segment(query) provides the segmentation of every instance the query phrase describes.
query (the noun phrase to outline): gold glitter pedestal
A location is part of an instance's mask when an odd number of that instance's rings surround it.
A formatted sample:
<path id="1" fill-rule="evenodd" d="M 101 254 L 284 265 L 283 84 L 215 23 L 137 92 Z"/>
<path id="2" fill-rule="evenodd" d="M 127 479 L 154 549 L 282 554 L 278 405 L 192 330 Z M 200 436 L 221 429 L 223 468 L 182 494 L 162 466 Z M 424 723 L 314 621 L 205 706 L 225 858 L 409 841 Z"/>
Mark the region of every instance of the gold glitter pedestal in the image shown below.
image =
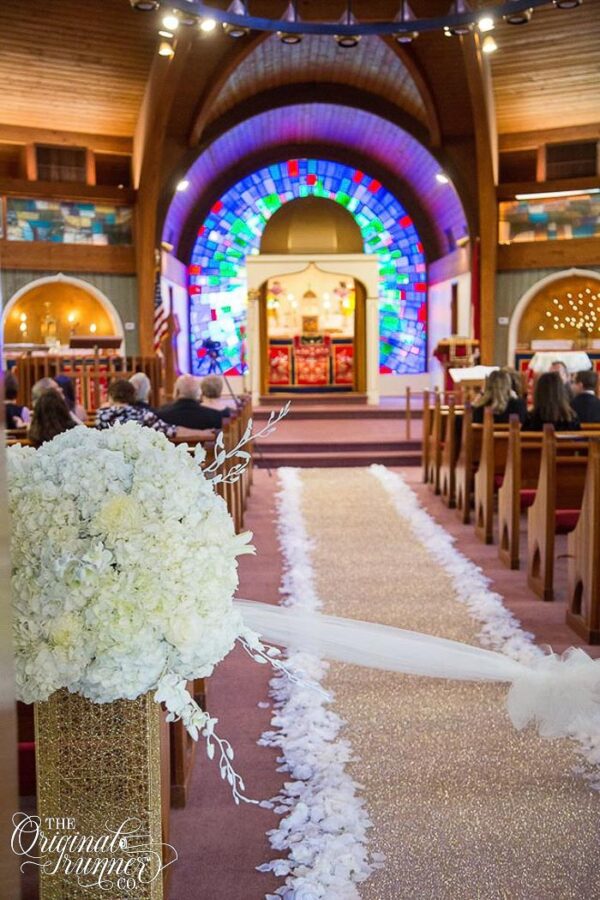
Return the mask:
<path id="1" fill-rule="evenodd" d="M 149 693 L 135 701 L 121 700 L 105 704 L 96 704 L 63 689 L 36 706 L 35 722 L 38 808 L 42 831 L 46 837 L 79 836 L 101 842 L 83 849 L 75 843 L 66 851 L 70 861 L 90 860 L 89 867 L 97 860 L 115 860 L 113 872 L 105 871 L 105 886 L 95 885 L 96 875 L 80 877 L 71 870 L 67 875 L 58 849 L 40 853 L 44 867 L 40 869 L 41 900 L 73 900 L 101 898 L 105 900 L 163 900 L 162 865 L 160 754 L 160 708 Z M 113 837 L 126 820 L 133 820 L 125 830 L 135 834 L 119 836 L 111 848 L 105 836 Z M 58 828 L 48 817 L 62 820 Z M 130 863 L 126 873 L 122 870 L 129 859 Z"/>

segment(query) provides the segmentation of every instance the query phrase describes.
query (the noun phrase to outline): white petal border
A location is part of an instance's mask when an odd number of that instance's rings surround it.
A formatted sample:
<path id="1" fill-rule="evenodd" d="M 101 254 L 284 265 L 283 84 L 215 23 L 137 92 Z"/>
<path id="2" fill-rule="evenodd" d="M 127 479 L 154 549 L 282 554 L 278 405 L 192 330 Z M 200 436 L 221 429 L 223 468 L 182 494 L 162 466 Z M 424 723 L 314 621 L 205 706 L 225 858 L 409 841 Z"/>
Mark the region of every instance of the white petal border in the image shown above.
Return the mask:
<path id="1" fill-rule="evenodd" d="M 301 684 L 294 683 L 281 674 L 271 679 L 271 695 L 274 701 L 273 730 L 263 734 L 260 743 L 280 749 L 280 771 L 290 773 L 291 780 L 286 782 L 280 795 L 274 799 L 275 811 L 283 815 L 278 827 L 268 832 L 271 845 L 276 851 L 285 851 L 287 856 L 262 865 L 259 869 L 285 878 L 285 882 L 269 900 L 319 900 L 323 899 L 356 900 L 359 896 L 356 885 L 366 880 L 380 863 L 369 858 L 366 835 L 371 823 L 358 787 L 346 770 L 346 764 L 352 757 L 350 743 L 339 735 L 345 723 L 330 707 L 333 698 Z M 316 590 L 311 554 L 313 544 L 308 535 L 302 511 L 302 480 L 298 469 L 280 468 L 278 472 L 280 487 L 277 497 L 278 537 L 283 559 L 284 572 L 281 590 L 284 605 L 316 610 L 322 606 Z M 310 654 L 294 651 L 287 655 L 287 665 L 302 672 L 312 680 L 320 682 L 327 673 L 329 664 Z"/>
<path id="2" fill-rule="evenodd" d="M 477 637 L 483 645 L 522 662 L 544 655 L 543 650 L 534 643 L 535 638 L 531 633 L 524 631 L 519 621 L 504 605 L 502 595 L 490 590 L 491 581 L 479 567 L 454 547 L 455 540 L 422 506 L 417 496 L 399 472 L 393 472 L 380 464 L 373 464 L 369 470 L 385 489 L 398 515 L 408 523 L 415 535 L 425 546 L 433 558 L 441 565 L 451 578 L 456 599 L 465 604 L 474 620 L 483 625 Z M 587 779 L 593 789 L 600 790 L 600 734 L 588 734 L 580 732 L 572 736 L 578 741 L 579 752 L 594 769 L 576 767 L 575 771 Z"/>

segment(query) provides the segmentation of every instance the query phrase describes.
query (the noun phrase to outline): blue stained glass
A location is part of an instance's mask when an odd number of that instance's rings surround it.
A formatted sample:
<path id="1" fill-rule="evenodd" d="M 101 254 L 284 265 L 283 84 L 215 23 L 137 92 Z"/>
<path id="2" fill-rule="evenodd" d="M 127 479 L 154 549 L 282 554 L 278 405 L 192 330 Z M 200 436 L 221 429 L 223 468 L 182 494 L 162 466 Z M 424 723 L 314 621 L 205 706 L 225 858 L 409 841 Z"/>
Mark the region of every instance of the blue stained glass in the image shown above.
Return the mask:
<path id="1" fill-rule="evenodd" d="M 366 172 L 358 183 L 355 179 L 356 169 L 332 161 L 299 159 L 295 161 L 299 175 L 290 175 L 287 161 L 261 169 L 236 184 L 221 197 L 222 209 L 208 216 L 192 252 L 191 263 L 202 267 L 199 274 L 190 274 L 190 310 L 192 365 L 193 371 L 202 372 L 202 340 L 208 336 L 222 342 L 225 371 L 241 373 L 246 369 L 244 344 L 246 319 L 245 256 L 258 249 L 266 222 L 282 204 L 298 197 L 313 195 L 329 197 L 340 202 L 351 212 L 361 230 L 366 253 L 376 253 L 381 267 L 380 290 L 381 370 L 399 374 L 418 373 L 426 371 L 426 321 L 421 312 L 426 294 L 412 290 L 412 284 L 426 282 L 425 258 L 418 250 L 419 236 L 413 224 L 403 227 L 398 222 L 408 216 L 401 204 L 382 186 L 374 192 L 367 189 L 373 178 Z M 307 175 L 316 176 L 316 184 L 307 185 Z"/>

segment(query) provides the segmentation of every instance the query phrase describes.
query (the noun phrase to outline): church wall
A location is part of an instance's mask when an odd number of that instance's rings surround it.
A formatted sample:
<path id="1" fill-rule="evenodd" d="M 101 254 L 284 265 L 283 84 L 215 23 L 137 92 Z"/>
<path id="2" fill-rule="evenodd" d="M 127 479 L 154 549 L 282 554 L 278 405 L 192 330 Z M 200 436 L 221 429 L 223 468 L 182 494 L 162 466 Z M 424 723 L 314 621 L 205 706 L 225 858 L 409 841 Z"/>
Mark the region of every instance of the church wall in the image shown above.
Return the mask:
<path id="1" fill-rule="evenodd" d="M 125 349 L 127 354 L 139 354 L 137 279 L 132 275 L 119 275 L 99 273 L 87 273 L 69 272 L 69 276 L 91 284 L 105 295 L 113 303 L 123 322 L 125 330 Z M 0 297 L 3 307 L 16 292 L 28 284 L 42 278 L 57 275 L 56 271 L 43 271 L 4 269 L 0 271 Z M 135 328 L 129 329 L 127 323 L 132 323 Z"/>
<path id="2" fill-rule="evenodd" d="M 499 324 L 500 317 L 509 320 L 520 299 L 532 286 L 545 277 L 558 274 L 559 270 L 555 268 L 540 269 L 508 271 L 499 272 L 496 277 L 495 341 L 494 360 L 496 364 L 504 365 L 508 362 L 512 364 L 512 360 L 507 360 L 509 336 L 509 323 Z M 600 266 L 587 266 L 584 268 L 600 273 Z"/>
<path id="3" fill-rule="evenodd" d="M 467 272 L 449 279 L 430 285 L 428 299 L 428 365 L 430 386 L 444 387 L 443 366 L 432 355 L 435 348 L 439 341 L 451 335 L 452 284 L 456 284 L 458 289 L 458 333 L 462 336 L 471 336 L 471 274 Z"/>

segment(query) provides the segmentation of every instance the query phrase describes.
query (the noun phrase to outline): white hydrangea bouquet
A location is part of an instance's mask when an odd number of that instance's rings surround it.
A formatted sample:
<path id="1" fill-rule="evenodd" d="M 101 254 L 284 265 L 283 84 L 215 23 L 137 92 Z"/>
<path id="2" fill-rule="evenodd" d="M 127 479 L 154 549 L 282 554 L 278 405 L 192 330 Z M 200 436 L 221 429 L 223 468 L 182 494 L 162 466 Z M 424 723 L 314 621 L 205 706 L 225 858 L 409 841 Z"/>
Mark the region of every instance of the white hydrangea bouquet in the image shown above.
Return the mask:
<path id="1" fill-rule="evenodd" d="M 213 483 L 224 476 L 206 477 L 200 466 L 204 451 L 191 455 L 185 445 L 175 446 L 154 430 L 130 423 L 107 430 L 72 429 L 36 450 L 17 446 L 8 450 L 9 504 L 12 517 L 11 549 L 13 568 L 17 693 L 24 703 L 41 702 L 63 687 L 98 703 L 137 698 L 150 690 L 167 707 L 169 720 L 181 719 L 195 740 L 202 732 L 210 758 L 219 747 L 221 775 L 230 782 L 236 803 L 243 798 L 243 782 L 231 767 L 232 747 L 214 733 L 215 721 L 195 703 L 185 686 L 188 680 L 208 676 L 239 639 L 253 657 L 283 667 L 272 648 L 265 648 L 246 626 L 232 601 L 238 583 L 237 556 L 253 552 L 250 533 L 236 534 L 224 500 L 216 494 Z M 210 468 L 213 475 L 226 456 L 218 441 L 215 461 Z M 235 455 L 243 459 L 249 455 L 237 446 Z"/>

